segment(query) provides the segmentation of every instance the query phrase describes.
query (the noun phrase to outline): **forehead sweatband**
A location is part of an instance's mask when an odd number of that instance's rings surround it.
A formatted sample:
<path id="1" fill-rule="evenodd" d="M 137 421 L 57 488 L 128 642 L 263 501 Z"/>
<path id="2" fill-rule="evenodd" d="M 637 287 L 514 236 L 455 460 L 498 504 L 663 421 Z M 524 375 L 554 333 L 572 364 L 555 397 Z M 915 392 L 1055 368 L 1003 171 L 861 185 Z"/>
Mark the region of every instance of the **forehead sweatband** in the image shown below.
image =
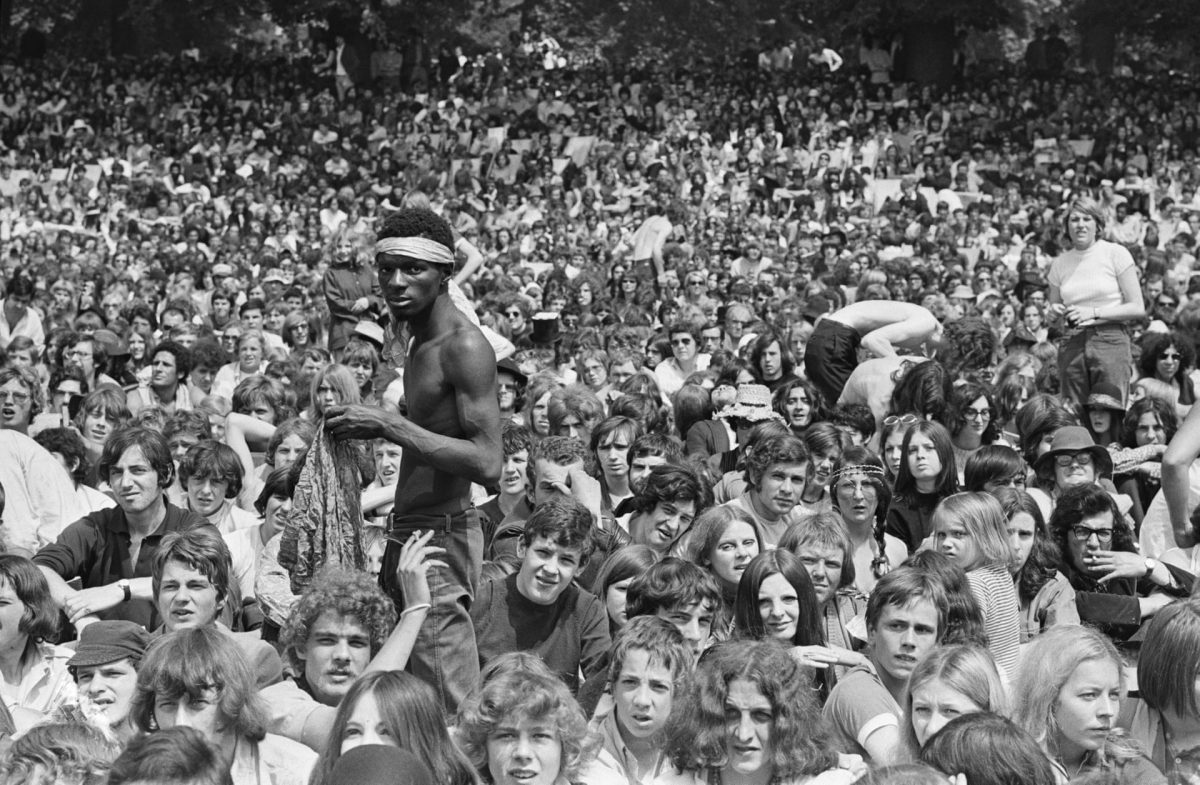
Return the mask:
<path id="1" fill-rule="evenodd" d="M 434 264 L 448 265 L 453 267 L 455 260 L 453 253 L 442 243 L 420 237 L 390 237 L 379 240 L 376 244 L 375 249 L 376 254 L 387 253 L 399 254 L 422 260 Z"/>

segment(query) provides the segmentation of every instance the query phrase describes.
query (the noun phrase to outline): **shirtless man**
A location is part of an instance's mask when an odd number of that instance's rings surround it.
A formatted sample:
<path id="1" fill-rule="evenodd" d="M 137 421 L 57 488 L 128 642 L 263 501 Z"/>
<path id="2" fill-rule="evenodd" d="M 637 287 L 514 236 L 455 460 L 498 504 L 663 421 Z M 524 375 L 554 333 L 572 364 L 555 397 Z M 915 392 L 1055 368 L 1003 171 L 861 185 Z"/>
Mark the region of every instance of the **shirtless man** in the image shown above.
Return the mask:
<path id="1" fill-rule="evenodd" d="M 892 357 L 904 350 L 919 352 L 924 345 L 936 345 L 941 339 L 942 325 L 929 310 L 919 305 L 897 301 L 864 301 L 849 305 L 819 320 L 809 342 L 805 358 L 805 368 L 808 376 L 829 403 L 837 402 L 847 380 L 859 362 L 858 351 L 860 347 L 876 357 Z"/>
<path id="2" fill-rule="evenodd" d="M 411 339 L 404 374 L 408 416 L 365 405 L 334 406 L 326 410 L 326 428 L 335 439 L 386 439 L 404 448 L 381 576 L 383 588 L 402 610 L 405 606 L 395 571 L 402 547 L 408 539 L 427 529 L 436 531 L 429 545 L 444 549 L 443 562 L 435 562 L 429 573 L 432 604 L 411 657 L 412 671 L 439 690 L 446 710 L 450 715 L 479 678 L 476 644 L 468 608 L 475 592 L 482 560 L 483 541 L 479 515 L 470 504 L 470 484 L 493 485 L 499 480 L 502 461 L 494 352 L 483 334 L 453 303 L 447 290 L 454 270 L 454 241 L 447 223 L 428 209 L 406 208 L 388 217 L 377 232 L 376 260 L 381 288 L 395 322 L 408 322 Z"/>

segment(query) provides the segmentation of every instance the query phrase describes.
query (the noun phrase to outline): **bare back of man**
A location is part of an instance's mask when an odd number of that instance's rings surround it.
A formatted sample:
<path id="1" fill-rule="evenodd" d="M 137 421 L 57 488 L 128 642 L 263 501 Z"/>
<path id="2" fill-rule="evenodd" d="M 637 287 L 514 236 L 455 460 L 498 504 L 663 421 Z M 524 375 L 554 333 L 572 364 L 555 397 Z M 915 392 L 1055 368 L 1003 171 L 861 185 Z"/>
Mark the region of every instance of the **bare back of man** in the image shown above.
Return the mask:
<path id="1" fill-rule="evenodd" d="M 935 345 L 940 341 L 942 328 L 940 323 L 929 310 L 916 304 L 894 301 L 862 301 L 847 306 L 819 320 L 816 325 L 805 355 L 805 373 L 831 405 L 838 400 L 850 376 L 859 363 L 859 348 L 864 349 L 876 357 L 891 357 L 903 352 L 916 352 L 926 345 Z"/>

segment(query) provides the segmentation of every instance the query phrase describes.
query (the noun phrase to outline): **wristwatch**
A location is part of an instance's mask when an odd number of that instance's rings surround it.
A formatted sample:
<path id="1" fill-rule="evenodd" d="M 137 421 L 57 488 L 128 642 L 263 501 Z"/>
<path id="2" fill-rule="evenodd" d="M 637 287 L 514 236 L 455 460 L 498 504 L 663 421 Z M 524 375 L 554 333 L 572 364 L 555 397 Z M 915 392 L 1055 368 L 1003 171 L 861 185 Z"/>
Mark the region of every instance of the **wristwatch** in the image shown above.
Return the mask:
<path id="1" fill-rule="evenodd" d="M 1145 577 L 1149 578 L 1153 574 L 1159 563 L 1156 559 L 1149 557 L 1145 559 L 1146 575 Z"/>
<path id="2" fill-rule="evenodd" d="M 119 587 L 123 590 L 124 594 L 123 602 L 127 602 L 131 600 L 132 596 L 130 581 L 127 579 L 121 579 L 116 582 Z"/>

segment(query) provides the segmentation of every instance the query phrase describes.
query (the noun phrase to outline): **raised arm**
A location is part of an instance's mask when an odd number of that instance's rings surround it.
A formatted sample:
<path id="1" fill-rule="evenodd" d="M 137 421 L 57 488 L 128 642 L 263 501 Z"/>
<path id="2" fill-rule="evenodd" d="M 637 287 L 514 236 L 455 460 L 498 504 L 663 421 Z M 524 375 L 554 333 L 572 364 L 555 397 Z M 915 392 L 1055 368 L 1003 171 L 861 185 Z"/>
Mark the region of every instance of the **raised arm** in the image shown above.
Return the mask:
<path id="1" fill-rule="evenodd" d="M 476 246 L 464 237 L 459 237 L 456 243 L 456 251 L 466 258 L 463 267 L 454 277 L 454 281 L 460 285 L 470 280 L 483 264 L 484 258 L 482 254 Z"/>
<path id="2" fill-rule="evenodd" d="M 1190 492 L 1190 467 L 1200 454 L 1200 407 L 1194 407 L 1174 436 L 1162 458 L 1162 492 L 1167 503 L 1168 513 L 1176 545 L 1181 548 L 1191 547 L 1198 542 L 1190 520 L 1191 511 Z"/>

